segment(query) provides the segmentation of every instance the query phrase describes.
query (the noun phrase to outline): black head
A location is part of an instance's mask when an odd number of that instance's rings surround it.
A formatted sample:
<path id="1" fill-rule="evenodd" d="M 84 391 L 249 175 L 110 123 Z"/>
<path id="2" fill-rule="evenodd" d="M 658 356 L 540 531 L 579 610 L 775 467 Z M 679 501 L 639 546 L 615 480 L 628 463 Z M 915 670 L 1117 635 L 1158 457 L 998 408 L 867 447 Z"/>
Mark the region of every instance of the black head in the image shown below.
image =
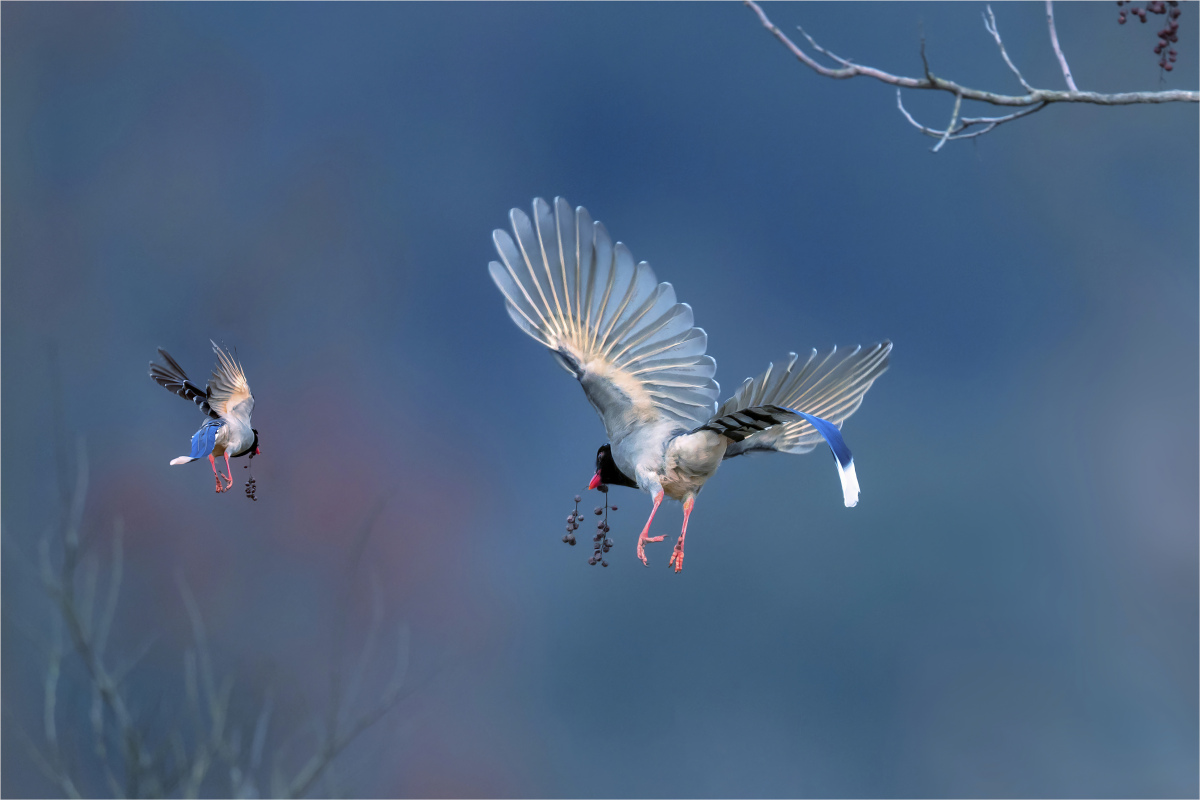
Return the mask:
<path id="1" fill-rule="evenodd" d="M 610 443 L 599 447 L 596 458 L 596 473 L 593 479 L 593 488 L 597 485 L 602 484 L 624 486 L 637 489 L 637 483 L 622 472 L 616 464 L 612 456 Z"/>

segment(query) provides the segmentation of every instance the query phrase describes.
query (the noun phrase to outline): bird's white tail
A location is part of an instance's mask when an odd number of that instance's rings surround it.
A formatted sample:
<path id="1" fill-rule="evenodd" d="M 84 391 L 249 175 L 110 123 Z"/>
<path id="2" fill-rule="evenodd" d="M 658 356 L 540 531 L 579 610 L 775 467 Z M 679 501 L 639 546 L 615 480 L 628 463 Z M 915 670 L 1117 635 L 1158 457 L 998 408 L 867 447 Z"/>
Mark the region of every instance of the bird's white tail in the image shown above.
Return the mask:
<path id="1" fill-rule="evenodd" d="M 185 456 L 181 456 L 173 459 L 169 462 L 171 466 L 172 465 L 179 465 L 188 463 L 195 460 L 194 458 Z"/>

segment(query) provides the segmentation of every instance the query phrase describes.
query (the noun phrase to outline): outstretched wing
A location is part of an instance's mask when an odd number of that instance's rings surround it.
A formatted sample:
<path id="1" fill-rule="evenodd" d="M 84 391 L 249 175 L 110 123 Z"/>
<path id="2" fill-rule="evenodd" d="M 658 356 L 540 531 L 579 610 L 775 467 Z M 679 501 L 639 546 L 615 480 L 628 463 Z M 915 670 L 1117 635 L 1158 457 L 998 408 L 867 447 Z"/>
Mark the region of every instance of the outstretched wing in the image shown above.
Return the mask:
<path id="1" fill-rule="evenodd" d="M 777 370 L 773 364 L 757 378 L 747 379 L 735 395 L 723 403 L 713 419 L 720 418 L 760 406 L 769 405 L 797 411 L 828 421 L 838 428 L 861 404 L 863 396 L 877 378 L 887 370 L 892 343 L 885 341 L 863 349 L 857 346 L 844 355 L 839 355 L 836 347 L 821 357 L 815 349 L 802 364 L 795 353 L 790 354 L 786 367 Z M 750 451 L 763 450 L 796 453 L 808 452 L 827 439 L 806 419 L 794 419 L 780 424 L 775 424 L 729 445 L 724 458 L 730 458 Z"/>
<path id="2" fill-rule="evenodd" d="M 193 401 L 203 412 L 214 419 L 219 417 L 218 413 L 209 405 L 207 390 L 199 387 L 192 383 L 178 363 L 163 348 L 158 348 L 157 352 L 166 362 L 166 366 L 150 362 L 149 373 L 154 381 L 165 388 L 185 399 Z"/>
<path id="3" fill-rule="evenodd" d="M 588 398 L 601 417 L 611 442 L 625 435 L 633 426 L 671 420 L 685 429 L 709 419 L 715 408 L 720 386 L 714 381 L 715 360 L 705 354 L 706 333 L 693 325 L 691 306 L 677 302 L 672 284 L 659 283 L 647 262 L 635 263 L 629 249 L 619 241 L 614 246 L 602 223 L 593 222 L 583 206 L 573 212 L 565 199 L 556 198 L 553 210 L 541 197 L 533 201 L 533 220 L 516 208 L 509 213 L 515 239 L 502 229 L 494 230 L 493 240 L 502 261 L 489 263 L 490 275 L 505 297 L 509 315 L 521 329 L 550 349 L 563 367 L 579 380 Z"/>
<path id="4" fill-rule="evenodd" d="M 253 411 L 254 399 L 241 366 L 232 355 L 221 349 L 215 342 L 211 342 L 214 350 L 218 357 L 218 364 L 212 373 L 207 389 L 208 395 L 208 403 L 220 417 L 240 416 L 248 419 Z"/>

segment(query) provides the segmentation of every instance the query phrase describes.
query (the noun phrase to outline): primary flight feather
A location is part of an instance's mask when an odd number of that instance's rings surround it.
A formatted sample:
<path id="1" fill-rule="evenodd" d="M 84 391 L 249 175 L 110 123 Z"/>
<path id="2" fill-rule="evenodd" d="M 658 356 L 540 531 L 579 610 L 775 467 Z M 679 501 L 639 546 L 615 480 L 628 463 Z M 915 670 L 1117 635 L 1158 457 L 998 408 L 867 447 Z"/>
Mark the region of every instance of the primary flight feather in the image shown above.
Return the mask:
<path id="1" fill-rule="evenodd" d="M 857 504 L 859 488 L 851 454 L 840 434 L 841 424 L 858 408 L 871 384 L 886 370 L 892 345 L 888 341 L 840 354 L 836 347 L 822 357 L 814 350 L 804 362 L 793 352 L 783 368 L 771 365 L 718 408 L 719 384 L 714 380 L 716 361 L 706 354 L 707 335 L 694 325 L 691 306 L 677 302 L 671 283 L 659 283 L 647 262 L 636 263 L 625 244 L 613 243 L 602 223 L 592 221 L 585 207 L 573 210 L 562 197 L 552 207 L 537 197 L 531 218 L 515 207 L 509 214 L 513 233 L 497 228 L 492 237 L 501 260 L 489 263 L 490 276 L 504 295 L 509 316 L 523 331 L 549 348 L 561 366 L 576 378 L 604 424 L 609 441 L 599 449 L 589 490 L 605 483 L 639 488 L 653 496 L 653 508 L 637 542 L 637 556 L 646 564 L 645 544 L 665 538 L 648 536 L 651 524 L 664 496 L 683 502 L 684 524 L 670 561 L 676 572 L 681 570 L 688 522 L 695 498 L 723 460 L 751 451 L 808 452 L 824 439 L 834 455 L 847 507 Z"/>

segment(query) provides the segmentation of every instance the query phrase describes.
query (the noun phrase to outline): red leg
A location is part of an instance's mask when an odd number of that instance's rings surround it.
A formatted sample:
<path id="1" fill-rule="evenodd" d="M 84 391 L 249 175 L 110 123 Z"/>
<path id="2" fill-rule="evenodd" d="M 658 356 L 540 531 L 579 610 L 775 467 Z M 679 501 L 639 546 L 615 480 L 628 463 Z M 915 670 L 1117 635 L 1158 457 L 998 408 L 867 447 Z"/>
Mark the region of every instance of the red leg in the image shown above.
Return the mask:
<path id="1" fill-rule="evenodd" d="M 214 456 L 210 453 L 208 458 L 212 467 L 216 481 L 216 492 L 219 493 L 225 491 L 225 487 L 222 482 L 221 477 L 217 471 Z"/>
<path id="2" fill-rule="evenodd" d="M 644 552 L 644 546 L 646 542 L 662 542 L 665 536 L 651 537 L 648 536 L 649 530 L 655 514 L 664 497 L 664 492 L 661 488 L 654 497 L 654 504 L 649 518 L 639 537 L 637 545 L 637 555 L 642 561 L 644 565 L 648 566 L 648 561 Z"/>
<path id="3" fill-rule="evenodd" d="M 226 450 L 224 456 L 228 474 L 228 484 L 227 489 L 233 486 L 233 481 L 231 469 L 230 464 L 230 458 L 228 450 Z"/>
<path id="4" fill-rule="evenodd" d="M 684 555 L 684 544 L 689 517 L 694 505 L 694 497 L 688 497 L 683 504 L 684 514 L 684 521 L 682 531 L 675 547 L 671 558 L 670 565 L 674 567 L 676 573 L 681 572 Z"/>

